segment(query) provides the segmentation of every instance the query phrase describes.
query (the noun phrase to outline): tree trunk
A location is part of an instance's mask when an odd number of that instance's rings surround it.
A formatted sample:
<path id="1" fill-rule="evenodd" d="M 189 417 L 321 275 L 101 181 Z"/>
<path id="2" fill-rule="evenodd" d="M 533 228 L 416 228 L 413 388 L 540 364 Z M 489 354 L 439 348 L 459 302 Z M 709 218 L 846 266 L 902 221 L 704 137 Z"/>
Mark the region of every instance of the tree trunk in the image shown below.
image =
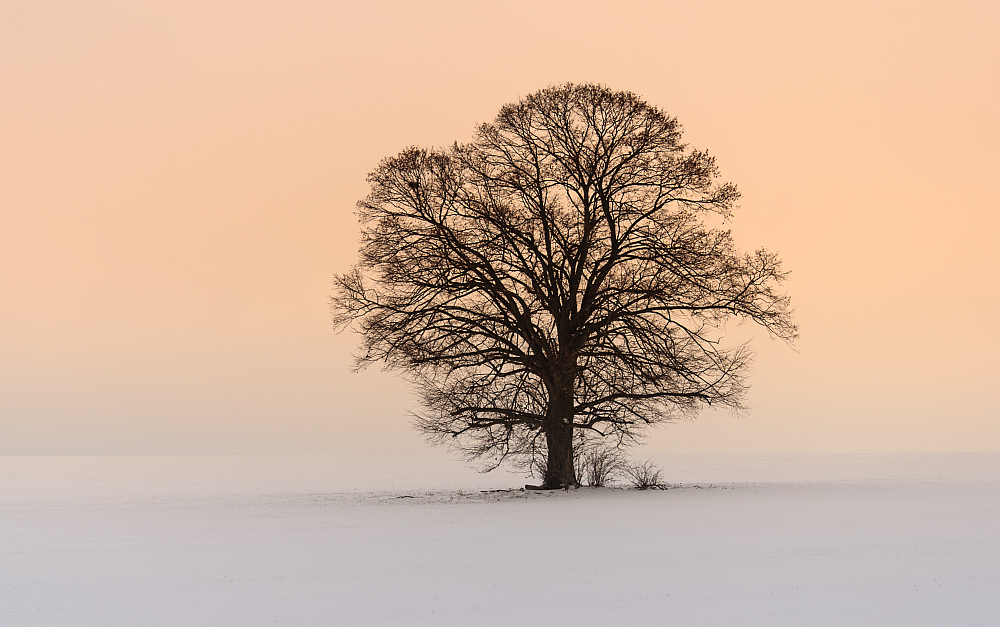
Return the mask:
<path id="1" fill-rule="evenodd" d="M 542 489 L 564 489 L 578 487 L 575 471 L 573 448 L 573 411 L 574 401 L 571 385 L 569 390 L 550 395 L 550 404 L 544 429 L 548 454 Z"/>

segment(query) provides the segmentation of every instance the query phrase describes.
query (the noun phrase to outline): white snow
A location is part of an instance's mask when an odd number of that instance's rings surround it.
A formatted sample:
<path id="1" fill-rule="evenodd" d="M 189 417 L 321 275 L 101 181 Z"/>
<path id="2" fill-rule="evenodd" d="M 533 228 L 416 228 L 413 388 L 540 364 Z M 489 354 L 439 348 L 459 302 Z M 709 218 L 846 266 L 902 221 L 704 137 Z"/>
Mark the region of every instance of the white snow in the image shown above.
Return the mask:
<path id="1" fill-rule="evenodd" d="M 440 458 L 395 460 L 313 456 L 97 457 L 0 457 L 0 626 L 191 625 L 702 625 L 959 626 L 1000 624 L 1000 454 L 980 454 L 776 456 L 675 456 L 658 460 L 676 489 L 646 492 L 594 489 L 560 492 L 480 492 L 524 484 L 523 476 L 500 473 L 480 475 Z"/>

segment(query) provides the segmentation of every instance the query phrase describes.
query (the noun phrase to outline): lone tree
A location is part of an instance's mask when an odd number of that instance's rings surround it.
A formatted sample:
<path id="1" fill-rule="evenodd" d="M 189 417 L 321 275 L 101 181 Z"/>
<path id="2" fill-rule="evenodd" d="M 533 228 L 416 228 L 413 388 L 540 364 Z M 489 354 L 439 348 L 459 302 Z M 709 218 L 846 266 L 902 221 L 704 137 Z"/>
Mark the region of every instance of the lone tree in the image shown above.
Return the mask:
<path id="1" fill-rule="evenodd" d="M 410 148 L 381 162 L 369 177 L 372 193 L 358 205 L 362 229 L 360 260 L 350 272 L 336 276 L 332 308 L 337 330 L 355 322 L 364 340 L 357 367 L 377 362 L 406 374 L 423 396 L 416 426 L 434 440 L 453 443 L 472 457 L 500 462 L 512 456 L 542 467 L 544 489 L 575 486 L 574 447 L 606 442 L 616 447 L 634 442 L 649 425 L 696 413 L 705 403 L 739 408 L 752 355 L 746 344 L 727 347 L 719 342 L 730 318 L 750 320 L 789 342 L 796 334 L 787 297 L 777 288 L 786 276 L 776 255 L 763 249 L 747 255 L 736 250 L 729 231 L 719 228 L 734 208 L 739 193 L 733 184 L 719 182 L 715 158 L 682 144 L 679 122 L 635 95 L 592 84 L 568 84 L 544 89 L 501 109 L 495 121 L 479 126 L 472 141 L 445 149 Z"/>

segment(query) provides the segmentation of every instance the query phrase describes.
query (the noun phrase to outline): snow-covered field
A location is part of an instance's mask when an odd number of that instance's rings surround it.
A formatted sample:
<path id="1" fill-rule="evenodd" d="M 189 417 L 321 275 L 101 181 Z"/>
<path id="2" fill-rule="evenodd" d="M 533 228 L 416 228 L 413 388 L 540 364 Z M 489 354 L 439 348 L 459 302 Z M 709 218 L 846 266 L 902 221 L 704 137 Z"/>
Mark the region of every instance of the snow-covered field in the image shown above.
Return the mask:
<path id="1" fill-rule="evenodd" d="M 675 456 L 659 460 L 675 490 L 644 492 L 592 489 L 563 492 L 480 492 L 524 484 L 524 478 L 508 474 L 479 475 L 444 459 L 357 459 L 319 456 L 91 457 L 0 457 L 0 626 L 258 625 L 718 625 L 955 626 L 1000 624 L 1000 453 L 860 456 Z"/>

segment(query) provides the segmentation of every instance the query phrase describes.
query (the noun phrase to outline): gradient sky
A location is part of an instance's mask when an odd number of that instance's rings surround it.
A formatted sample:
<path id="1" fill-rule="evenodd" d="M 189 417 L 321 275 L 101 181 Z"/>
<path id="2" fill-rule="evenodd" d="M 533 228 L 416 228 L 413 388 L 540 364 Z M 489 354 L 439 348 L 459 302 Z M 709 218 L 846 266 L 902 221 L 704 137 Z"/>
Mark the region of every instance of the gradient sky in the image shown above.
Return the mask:
<path id="1" fill-rule="evenodd" d="M 687 141 L 716 155 L 723 175 L 744 193 L 733 228 L 739 243 L 779 251 L 792 275 L 788 283 L 803 336 L 794 351 L 757 333 L 758 358 L 746 416 L 716 413 L 656 430 L 647 447 L 650 452 L 827 452 L 1000 450 L 1000 415 L 996 400 L 998 361 L 1000 158 L 1000 4 L 993 2 L 616 2 L 398 2 L 60 2 L 5 0 L 0 5 L 0 454 L 343 452 L 420 452 L 424 446 L 406 414 L 413 402 L 403 381 L 378 371 L 350 372 L 355 335 L 331 333 L 327 300 L 333 274 L 348 269 L 357 255 L 354 203 L 367 193 L 366 174 L 382 158 L 413 144 L 428 146 L 470 140 L 475 124 L 491 119 L 502 105 L 553 83 L 591 81 L 635 92 L 679 118 Z"/>

